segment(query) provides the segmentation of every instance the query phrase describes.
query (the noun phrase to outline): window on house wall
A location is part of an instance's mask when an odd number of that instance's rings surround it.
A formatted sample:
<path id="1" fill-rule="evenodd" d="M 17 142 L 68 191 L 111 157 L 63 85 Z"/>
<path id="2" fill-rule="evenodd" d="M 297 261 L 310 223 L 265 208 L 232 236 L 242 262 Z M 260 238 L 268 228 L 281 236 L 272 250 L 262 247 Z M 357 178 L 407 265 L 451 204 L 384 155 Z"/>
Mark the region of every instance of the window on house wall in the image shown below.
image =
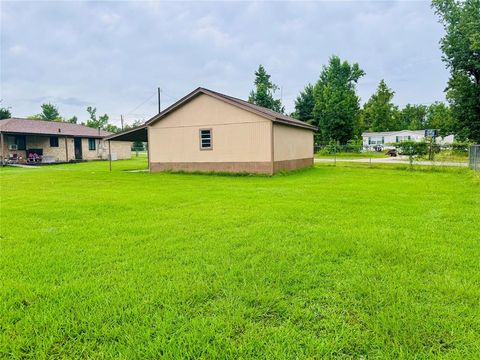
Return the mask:
<path id="1" fill-rule="evenodd" d="M 50 147 L 59 147 L 59 140 L 58 136 L 51 136 L 50 139 Z"/>
<path id="2" fill-rule="evenodd" d="M 26 150 L 26 136 L 24 135 L 17 135 L 19 136 L 15 136 L 15 144 L 17 145 L 17 149 L 20 150 Z"/>
<path id="3" fill-rule="evenodd" d="M 94 138 L 89 138 L 88 141 L 88 146 L 89 150 L 96 150 L 96 142 Z"/>
<path id="4" fill-rule="evenodd" d="M 212 129 L 200 129 L 200 149 L 203 150 L 207 150 L 212 149 Z"/>
<path id="5" fill-rule="evenodd" d="M 375 145 L 384 144 L 384 137 L 369 137 L 369 144 L 371 145 Z"/>
<path id="6" fill-rule="evenodd" d="M 396 142 L 407 141 L 411 139 L 411 136 L 396 136 Z"/>

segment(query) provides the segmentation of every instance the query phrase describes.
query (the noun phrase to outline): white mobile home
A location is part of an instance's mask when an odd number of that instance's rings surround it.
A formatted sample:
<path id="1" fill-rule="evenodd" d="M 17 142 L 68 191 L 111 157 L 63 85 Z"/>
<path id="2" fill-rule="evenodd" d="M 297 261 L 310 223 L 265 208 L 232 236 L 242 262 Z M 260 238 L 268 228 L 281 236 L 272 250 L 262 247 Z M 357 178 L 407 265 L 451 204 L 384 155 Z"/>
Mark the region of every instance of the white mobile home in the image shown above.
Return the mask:
<path id="1" fill-rule="evenodd" d="M 407 140 L 418 141 L 422 141 L 425 137 L 426 130 L 399 130 L 401 131 L 377 132 L 366 132 L 362 133 L 363 143 L 363 147 L 366 149 L 371 149 L 376 146 L 381 146 L 385 148 L 393 148 L 392 144 L 403 141 Z M 445 137 L 437 137 L 436 142 L 440 144 L 451 144 L 454 140 L 454 135 L 450 135 Z"/>

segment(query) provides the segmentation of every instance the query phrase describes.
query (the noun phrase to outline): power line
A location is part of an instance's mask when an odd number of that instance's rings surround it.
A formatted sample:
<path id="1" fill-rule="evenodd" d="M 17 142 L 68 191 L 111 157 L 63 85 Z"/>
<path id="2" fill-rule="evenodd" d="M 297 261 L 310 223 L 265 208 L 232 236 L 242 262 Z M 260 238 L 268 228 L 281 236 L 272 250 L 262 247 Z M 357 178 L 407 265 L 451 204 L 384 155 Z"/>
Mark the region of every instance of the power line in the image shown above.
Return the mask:
<path id="1" fill-rule="evenodd" d="M 136 110 L 145 104 L 153 98 L 156 94 L 157 93 L 154 93 L 145 100 L 137 106 L 125 114 L 131 114 Z"/>
<path id="2" fill-rule="evenodd" d="M 143 118 L 143 119 L 151 117 L 153 115 L 150 113 L 135 113 L 135 111 L 153 99 L 154 95 L 159 97 L 158 101 L 160 101 L 160 96 L 159 98 L 160 93 L 165 96 L 174 100 L 179 99 L 167 93 L 162 89 L 158 88 L 155 92 L 140 103 L 135 107 L 129 111 L 125 113 L 123 113 L 117 116 L 121 119 L 116 118 L 111 120 L 110 118 L 111 122 L 122 124 L 122 116 L 124 121 L 130 120 L 131 119 L 138 120 L 138 118 Z M 160 102 L 159 105 L 159 112 L 160 110 Z"/>

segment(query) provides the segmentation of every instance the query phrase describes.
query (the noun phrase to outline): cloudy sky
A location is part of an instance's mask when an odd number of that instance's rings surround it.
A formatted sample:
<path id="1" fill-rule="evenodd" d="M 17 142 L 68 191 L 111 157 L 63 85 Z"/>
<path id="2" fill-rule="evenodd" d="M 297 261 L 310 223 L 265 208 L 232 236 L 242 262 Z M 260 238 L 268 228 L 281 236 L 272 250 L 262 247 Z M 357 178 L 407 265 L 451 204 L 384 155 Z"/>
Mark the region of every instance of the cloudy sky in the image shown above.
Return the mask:
<path id="1" fill-rule="evenodd" d="M 448 73 L 442 61 L 438 43 L 444 32 L 427 1 L 389 1 L 259 2 L 150 2 L 138 1 L 76 2 L 68 1 L 46 2 L 7 1 L 1 0 L 1 93 L 2 105 L 11 107 L 14 116 L 23 117 L 38 113 L 42 102 L 55 102 L 63 116 L 77 115 L 80 120 L 86 120 L 86 106 L 96 106 L 99 113 L 108 113 L 115 124 L 119 124 L 120 113 L 130 122 L 136 118 L 147 119 L 157 112 L 156 87 L 162 87 L 162 108 L 167 106 L 195 88 L 200 86 L 245 99 L 252 88 L 254 72 L 260 63 L 264 65 L 275 83 L 282 87 L 281 96 L 288 112 L 292 111 L 295 97 L 308 82 L 316 82 L 322 67 L 333 53 L 351 62 L 358 62 L 367 75 L 357 85 L 363 103 L 373 92 L 382 77 L 396 93 L 395 102 L 400 105 L 408 103 L 429 103 L 443 100 Z"/>

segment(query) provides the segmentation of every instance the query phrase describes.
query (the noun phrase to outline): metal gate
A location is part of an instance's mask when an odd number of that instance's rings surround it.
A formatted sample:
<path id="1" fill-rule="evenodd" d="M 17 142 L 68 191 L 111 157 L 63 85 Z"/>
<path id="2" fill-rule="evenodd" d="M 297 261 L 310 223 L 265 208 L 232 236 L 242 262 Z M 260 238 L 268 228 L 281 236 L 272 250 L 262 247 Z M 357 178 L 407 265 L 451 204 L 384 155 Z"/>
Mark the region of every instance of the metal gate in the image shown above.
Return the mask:
<path id="1" fill-rule="evenodd" d="M 480 145 L 471 145 L 469 151 L 469 167 L 474 170 L 479 171 L 480 171 Z"/>

